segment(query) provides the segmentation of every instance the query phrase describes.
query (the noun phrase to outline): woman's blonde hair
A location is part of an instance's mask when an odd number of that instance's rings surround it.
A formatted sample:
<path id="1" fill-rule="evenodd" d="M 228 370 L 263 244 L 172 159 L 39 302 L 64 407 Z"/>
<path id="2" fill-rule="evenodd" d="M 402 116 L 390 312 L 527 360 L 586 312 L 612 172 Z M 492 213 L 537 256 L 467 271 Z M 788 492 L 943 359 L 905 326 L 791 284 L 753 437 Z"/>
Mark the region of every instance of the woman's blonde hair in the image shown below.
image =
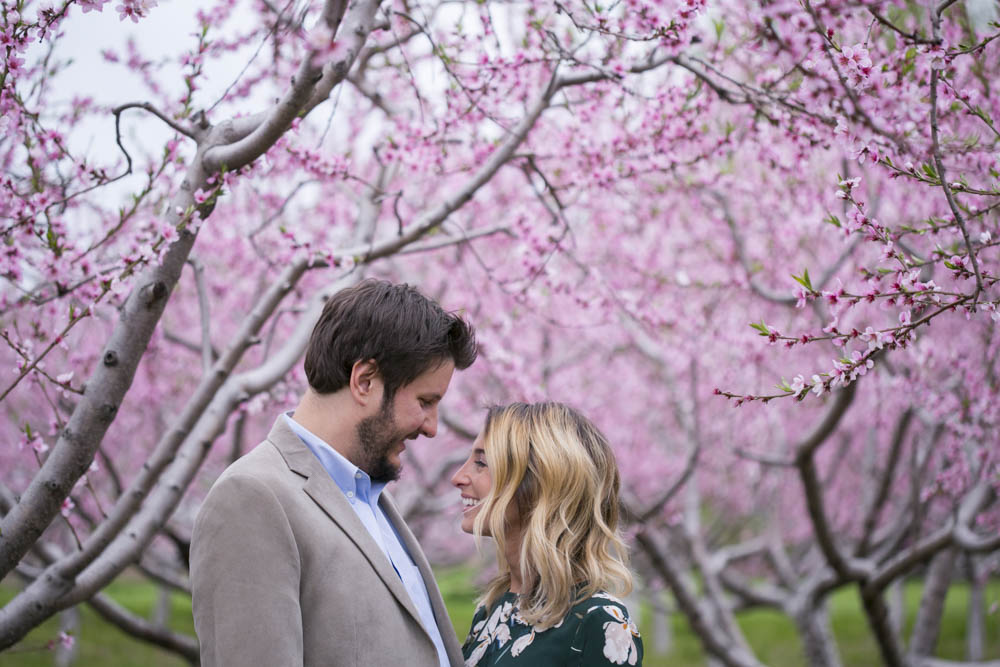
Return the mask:
<path id="1" fill-rule="evenodd" d="M 605 437 L 586 417 L 565 404 L 549 402 L 530 404 L 518 403 L 490 408 L 483 431 L 483 448 L 493 483 L 473 524 L 477 540 L 486 533 L 496 540 L 499 570 L 480 601 L 488 607 L 510 588 L 510 566 L 505 556 L 512 526 L 507 522 L 509 507 L 517 518 L 521 539 L 519 567 L 522 585 L 518 610 L 527 623 L 547 628 L 561 621 L 572 606 L 601 590 L 623 596 L 633 588 L 626 549 L 618 532 L 620 480 L 615 458 Z"/>

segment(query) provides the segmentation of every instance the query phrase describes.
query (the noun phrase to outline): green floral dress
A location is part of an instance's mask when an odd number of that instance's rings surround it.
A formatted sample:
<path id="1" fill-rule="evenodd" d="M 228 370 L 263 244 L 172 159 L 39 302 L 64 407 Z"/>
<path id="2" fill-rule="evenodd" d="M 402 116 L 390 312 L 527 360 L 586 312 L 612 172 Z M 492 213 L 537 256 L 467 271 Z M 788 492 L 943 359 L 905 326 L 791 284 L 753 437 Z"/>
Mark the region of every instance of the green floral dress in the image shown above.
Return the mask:
<path id="1" fill-rule="evenodd" d="M 621 600 L 601 592 L 572 607 L 566 617 L 554 626 L 541 630 L 527 624 L 518 612 L 516 594 L 506 593 L 488 609 L 481 605 L 476 609 L 470 632 L 462 649 L 466 667 L 520 666 L 525 667 L 583 667 L 617 665 L 641 666 L 643 651 L 642 642 L 637 628 L 628 615 L 627 609 Z"/>

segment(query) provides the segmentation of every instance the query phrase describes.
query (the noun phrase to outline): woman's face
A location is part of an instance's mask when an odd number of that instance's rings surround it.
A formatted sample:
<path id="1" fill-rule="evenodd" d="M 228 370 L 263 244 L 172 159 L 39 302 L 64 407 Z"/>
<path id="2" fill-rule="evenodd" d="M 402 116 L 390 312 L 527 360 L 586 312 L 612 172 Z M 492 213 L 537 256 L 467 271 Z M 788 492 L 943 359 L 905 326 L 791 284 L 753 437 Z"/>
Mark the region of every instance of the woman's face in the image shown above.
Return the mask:
<path id="1" fill-rule="evenodd" d="M 483 436 L 481 432 L 473 444 L 471 453 L 459 470 L 452 476 L 451 483 L 460 490 L 463 507 L 461 522 L 461 527 L 464 532 L 472 534 L 475 519 L 480 509 L 480 504 L 489 492 L 492 485 L 491 475 L 486 463 L 485 452 L 483 448 Z"/>

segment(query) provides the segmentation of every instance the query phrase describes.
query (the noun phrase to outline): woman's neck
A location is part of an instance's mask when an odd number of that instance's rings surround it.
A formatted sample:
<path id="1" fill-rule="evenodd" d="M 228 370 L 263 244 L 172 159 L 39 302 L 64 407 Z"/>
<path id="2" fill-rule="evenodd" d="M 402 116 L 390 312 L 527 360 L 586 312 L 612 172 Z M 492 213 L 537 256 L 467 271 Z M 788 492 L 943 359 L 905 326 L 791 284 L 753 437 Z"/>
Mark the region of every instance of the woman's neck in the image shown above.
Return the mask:
<path id="1" fill-rule="evenodd" d="M 522 584 L 520 564 L 521 536 L 519 531 L 515 534 L 506 535 L 505 556 L 508 566 L 510 578 L 510 591 L 519 595 L 522 591 Z"/>

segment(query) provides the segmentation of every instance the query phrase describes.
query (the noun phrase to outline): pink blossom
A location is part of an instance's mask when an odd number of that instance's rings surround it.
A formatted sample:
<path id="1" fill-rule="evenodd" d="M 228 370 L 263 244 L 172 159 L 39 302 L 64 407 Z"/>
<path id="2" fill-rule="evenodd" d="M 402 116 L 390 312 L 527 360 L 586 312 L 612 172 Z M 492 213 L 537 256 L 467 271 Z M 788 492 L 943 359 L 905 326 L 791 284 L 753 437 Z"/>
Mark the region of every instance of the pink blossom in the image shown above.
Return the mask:
<path id="1" fill-rule="evenodd" d="M 68 496 L 64 498 L 60 506 L 60 510 L 61 514 L 65 517 L 69 517 L 70 514 L 75 505 L 74 501 Z"/>
<path id="2" fill-rule="evenodd" d="M 124 21 L 126 18 L 130 18 L 134 23 L 138 23 L 139 19 L 146 17 L 151 9 L 157 6 L 157 0 L 122 0 L 122 3 L 115 7 L 118 12 L 120 21 Z"/>
<path id="3" fill-rule="evenodd" d="M 111 0 L 77 0 L 77 4 L 81 7 L 83 13 L 87 13 L 93 11 L 101 12 L 103 9 L 103 5 Z"/>
<path id="4" fill-rule="evenodd" d="M 809 292 L 803 287 L 800 285 L 795 288 L 794 292 L 796 299 L 796 308 L 804 308 L 808 301 L 810 297 Z"/>

